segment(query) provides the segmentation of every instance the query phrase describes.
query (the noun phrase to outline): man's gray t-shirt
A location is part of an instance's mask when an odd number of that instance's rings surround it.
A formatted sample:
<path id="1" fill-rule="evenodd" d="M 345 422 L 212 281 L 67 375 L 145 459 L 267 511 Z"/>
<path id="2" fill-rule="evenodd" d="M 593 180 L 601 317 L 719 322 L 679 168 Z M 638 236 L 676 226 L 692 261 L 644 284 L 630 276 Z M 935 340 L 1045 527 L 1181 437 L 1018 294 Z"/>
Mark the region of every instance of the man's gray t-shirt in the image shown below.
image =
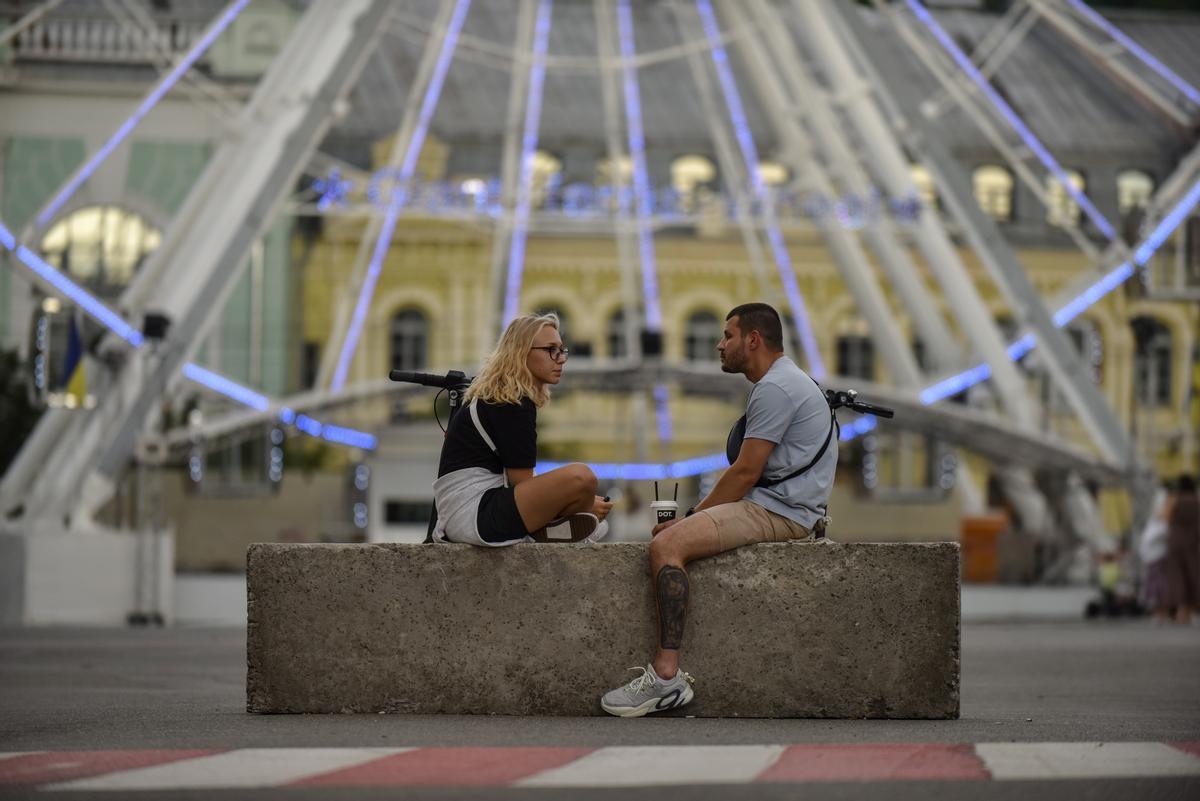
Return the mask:
<path id="1" fill-rule="evenodd" d="M 825 442 L 831 425 L 830 409 L 823 392 L 814 381 L 789 358 L 785 356 L 777 359 L 765 375 L 752 388 L 747 405 L 745 437 L 760 439 L 776 443 L 768 458 L 762 475 L 768 479 L 781 478 L 810 463 Z M 813 467 L 799 476 L 771 487 L 753 487 L 745 498 L 771 511 L 798 522 L 810 530 L 825 513 L 833 484 L 838 455 L 838 437 L 835 429 L 825 452 Z"/>

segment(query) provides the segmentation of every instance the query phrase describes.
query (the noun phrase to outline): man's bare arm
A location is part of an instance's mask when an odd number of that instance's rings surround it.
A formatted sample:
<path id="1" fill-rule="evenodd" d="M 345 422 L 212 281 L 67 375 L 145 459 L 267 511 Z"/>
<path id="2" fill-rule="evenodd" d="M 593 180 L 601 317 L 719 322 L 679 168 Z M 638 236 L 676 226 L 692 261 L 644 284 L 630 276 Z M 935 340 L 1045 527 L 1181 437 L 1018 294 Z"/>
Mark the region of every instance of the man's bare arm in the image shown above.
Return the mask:
<path id="1" fill-rule="evenodd" d="M 769 441 L 755 438 L 745 438 L 743 442 L 737 460 L 724 472 L 708 495 L 694 508 L 697 511 L 741 500 L 760 478 L 775 444 Z"/>

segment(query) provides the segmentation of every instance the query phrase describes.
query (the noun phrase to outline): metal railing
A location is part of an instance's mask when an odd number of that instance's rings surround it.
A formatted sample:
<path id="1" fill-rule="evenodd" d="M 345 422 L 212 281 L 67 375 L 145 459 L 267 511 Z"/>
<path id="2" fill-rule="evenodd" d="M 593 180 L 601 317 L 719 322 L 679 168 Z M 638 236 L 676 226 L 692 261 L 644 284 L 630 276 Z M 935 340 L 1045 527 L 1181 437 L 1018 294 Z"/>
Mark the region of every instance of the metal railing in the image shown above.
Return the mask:
<path id="1" fill-rule="evenodd" d="M 19 33 L 10 43 L 12 57 L 17 61 L 128 64 L 152 63 L 164 52 L 174 55 L 186 53 L 203 34 L 206 24 L 204 20 L 178 19 L 159 19 L 156 31 L 146 31 L 106 17 L 55 17 L 38 21 Z"/>

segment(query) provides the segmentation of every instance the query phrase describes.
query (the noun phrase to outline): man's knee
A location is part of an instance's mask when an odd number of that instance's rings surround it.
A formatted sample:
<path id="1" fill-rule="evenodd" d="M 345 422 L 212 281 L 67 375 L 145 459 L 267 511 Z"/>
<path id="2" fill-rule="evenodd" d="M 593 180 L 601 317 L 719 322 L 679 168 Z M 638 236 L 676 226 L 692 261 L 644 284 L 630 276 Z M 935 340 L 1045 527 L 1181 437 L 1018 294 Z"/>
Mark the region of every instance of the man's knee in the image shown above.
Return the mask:
<path id="1" fill-rule="evenodd" d="M 659 567 L 668 564 L 683 565 L 681 551 L 679 545 L 680 532 L 674 531 L 680 524 L 676 525 L 653 538 L 650 545 L 650 558 L 652 569 L 656 572 Z"/>

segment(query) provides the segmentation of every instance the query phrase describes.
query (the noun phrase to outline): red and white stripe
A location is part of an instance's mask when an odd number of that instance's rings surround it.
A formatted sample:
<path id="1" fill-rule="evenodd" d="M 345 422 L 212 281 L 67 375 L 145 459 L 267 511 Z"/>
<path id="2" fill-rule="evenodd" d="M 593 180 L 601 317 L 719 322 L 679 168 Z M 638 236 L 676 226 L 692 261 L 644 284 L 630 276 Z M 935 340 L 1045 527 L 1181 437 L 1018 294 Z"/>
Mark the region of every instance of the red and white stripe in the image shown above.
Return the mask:
<path id="1" fill-rule="evenodd" d="M 224 750 L 66 751 L 0 753 L 0 785 L 40 786 L 44 789 L 84 791 L 255 788 L 301 785 L 346 786 L 439 786 L 617 787 L 834 781 L 1085 779 L 1200 776 L 1200 743 L 1123 742 L 1119 743 L 850 744 L 569 747 L 295 748 Z"/>

